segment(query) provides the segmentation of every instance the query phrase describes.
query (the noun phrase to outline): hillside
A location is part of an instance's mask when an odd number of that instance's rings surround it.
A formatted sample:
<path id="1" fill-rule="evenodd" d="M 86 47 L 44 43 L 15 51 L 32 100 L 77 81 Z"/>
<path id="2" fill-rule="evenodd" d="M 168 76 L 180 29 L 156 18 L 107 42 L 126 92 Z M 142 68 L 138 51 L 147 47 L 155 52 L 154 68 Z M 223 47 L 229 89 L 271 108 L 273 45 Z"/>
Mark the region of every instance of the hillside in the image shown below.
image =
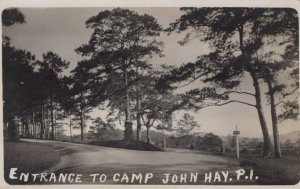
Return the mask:
<path id="1" fill-rule="evenodd" d="M 300 131 L 295 131 L 285 134 L 280 135 L 280 141 L 283 143 L 284 142 L 288 139 L 290 139 L 292 143 L 296 142 L 299 138 L 300 140 Z M 271 137 L 273 137 L 272 135 Z"/>
<path id="2" fill-rule="evenodd" d="M 295 143 L 299 138 L 300 140 L 300 131 L 294 131 L 284 134 L 282 134 L 279 136 L 281 144 L 282 142 L 283 144 L 286 140 L 290 139 L 291 141 L 291 143 Z M 243 141 L 245 139 L 251 140 L 255 140 L 257 142 L 263 142 L 263 141 L 262 137 L 258 138 L 244 137 L 239 137 L 240 141 Z M 226 141 L 227 137 L 228 136 L 221 136 L 222 141 L 223 139 L 223 143 L 225 146 L 229 146 L 227 139 Z M 271 143 L 273 143 L 274 142 L 273 135 L 270 135 Z"/>

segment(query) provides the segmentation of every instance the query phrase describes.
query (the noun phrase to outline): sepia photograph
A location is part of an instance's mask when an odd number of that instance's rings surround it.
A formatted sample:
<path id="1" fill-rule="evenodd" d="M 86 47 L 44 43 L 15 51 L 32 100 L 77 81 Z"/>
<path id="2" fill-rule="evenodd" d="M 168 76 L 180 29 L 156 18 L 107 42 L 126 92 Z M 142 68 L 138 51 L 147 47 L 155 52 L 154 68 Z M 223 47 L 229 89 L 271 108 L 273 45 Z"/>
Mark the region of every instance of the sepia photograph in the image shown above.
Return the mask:
<path id="1" fill-rule="evenodd" d="M 167 7 L 116 7 L 9 7 L 2 10 L 2 95 L 3 169 L 0 174 L 8 185 L 167 185 L 297 185 L 300 180 L 299 71 L 299 15 L 295 8 L 253 7 L 209 7 L 205 6 Z"/>

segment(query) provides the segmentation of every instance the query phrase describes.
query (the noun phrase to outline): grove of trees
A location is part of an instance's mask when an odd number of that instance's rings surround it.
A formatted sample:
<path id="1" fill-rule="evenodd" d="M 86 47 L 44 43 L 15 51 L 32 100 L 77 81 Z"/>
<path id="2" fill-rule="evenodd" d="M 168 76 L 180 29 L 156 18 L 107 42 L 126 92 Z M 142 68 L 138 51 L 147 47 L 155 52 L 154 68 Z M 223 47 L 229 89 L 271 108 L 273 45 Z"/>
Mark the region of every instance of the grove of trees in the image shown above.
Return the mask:
<path id="1" fill-rule="evenodd" d="M 194 39 L 198 39 L 209 44 L 212 52 L 199 56 L 195 63 L 188 63 L 175 70 L 164 78 L 168 83 L 177 82 L 182 82 L 199 80 L 212 83 L 216 88 L 210 89 L 213 91 L 209 97 L 216 101 L 205 103 L 202 102 L 208 97 L 202 93 L 208 91 L 201 89 L 192 91 L 192 96 L 199 105 L 196 106 L 196 110 L 209 106 L 220 106 L 232 103 L 240 103 L 255 108 L 257 112 L 264 140 L 264 157 L 269 157 L 272 151 L 269 134 L 262 104 L 261 82 L 267 82 L 269 92 L 266 94 L 270 102 L 272 119 L 275 157 L 281 158 L 280 150 L 276 108 L 277 103 L 275 99 L 275 94 L 281 94 L 281 102 L 286 105 L 290 104 L 285 98 L 284 91 L 291 89 L 278 77 L 278 73 L 288 72 L 292 79 L 294 74 L 298 75 L 298 22 L 297 12 L 292 9 L 229 8 L 180 8 L 184 13 L 180 18 L 170 25 L 167 31 L 171 32 L 175 31 L 180 32 L 187 31 L 186 37 L 179 43 L 183 45 Z M 248 74 L 253 81 L 254 92 L 234 90 L 243 82 L 242 78 Z M 252 96 L 255 100 L 255 104 L 250 103 L 238 100 L 231 100 L 228 96 L 232 93 Z M 291 110 L 287 113 L 285 118 L 295 118 L 298 114 L 298 106 L 287 108 Z M 293 85 L 293 92 L 298 91 L 299 83 L 296 81 Z M 217 94 L 215 89 L 223 89 L 223 93 Z M 283 46 L 283 52 L 277 52 L 279 46 Z M 224 99 L 220 98 L 214 99 L 219 95 L 224 95 Z"/>
<path id="2" fill-rule="evenodd" d="M 266 98 L 270 106 L 275 158 L 281 158 L 278 122 L 288 119 L 297 119 L 299 112 L 298 98 L 299 78 L 298 16 L 296 10 L 283 8 L 278 9 L 258 8 L 181 8 L 182 15 L 167 28 L 163 28 L 153 16 L 146 14 L 139 14 L 135 11 L 123 8 L 113 8 L 115 9 L 102 11 L 86 20 L 86 28 L 92 31 L 88 41 L 74 50 L 83 58 L 69 74 L 64 73 L 71 63 L 53 51 L 45 52 L 41 60 L 37 60 L 31 52 L 13 47 L 8 36 L 3 36 L 2 48 L 4 120 L 6 138 L 17 139 L 19 134 L 23 137 L 27 137 L 54 140 L 63 133 L 65 124 L 69 127 L 72 141 L 72 129 L 80 128 L 80 139 L 83 143 L 88 121 L 92 120 L 90 131 L 99 140 L 104 136 L 114 133 L 117 120 L 124 126 L 124 140 L 141 140 L 142 127 L 147 128 L 147 142 L 150 142 L 150 128 L 171 131 L 175 129 L 180 135 L 191 135 L 190 131 L 200 126 L 187 112 L 177 124 L 178 128 L 173 128 L 172 114 L 178 110 L 195 111 L 211 106 L 222 106 L 232 103 L 240 103 L 256 110 L 263 137 L 263 157 L 270 157 L 272 153 L 272 146 L 264 109 L 263 99 Z M 186 45 L 192 40 L 198 40 L 209 45 L 210 53 L 199 55 L 194 62 L 183 63 L 180 67 L 174 67 L 163 64 L 157 66 L 152 63 L 153 57 L 163 57 L 163 42 L 159 36 L 163 34 L 184 33 L 185 37 L 179 41 L 179 45 Z M 2 16 L 2 27 L 10 27 L 14 24 L 26 24 L 26 15 L 14 8 L 4 10 Z M 180 93 L 175 92 L 183 82 L 187 86 L 196 81 L 208 83 L 210 87 L 200 87 Z M 203 139 L 202 144 L 222 146 L 222 140 L 210 132 Z M 93 120 L 89 114 L 96 108 L 105 109 L 109 115 L 105 121 L 99 117 Z M 241 91 L 238 87 L 242 85 L 246 77 L 251 79 L 254 91 Z M 246 95 L 254 99 L 255 104 L 232 98 L 232 94 Z M 267 86 L 267 93 L 260 89 L 263 84 Z M 136 133 L 134 133 L 133 123 L 136 123 Z"/>

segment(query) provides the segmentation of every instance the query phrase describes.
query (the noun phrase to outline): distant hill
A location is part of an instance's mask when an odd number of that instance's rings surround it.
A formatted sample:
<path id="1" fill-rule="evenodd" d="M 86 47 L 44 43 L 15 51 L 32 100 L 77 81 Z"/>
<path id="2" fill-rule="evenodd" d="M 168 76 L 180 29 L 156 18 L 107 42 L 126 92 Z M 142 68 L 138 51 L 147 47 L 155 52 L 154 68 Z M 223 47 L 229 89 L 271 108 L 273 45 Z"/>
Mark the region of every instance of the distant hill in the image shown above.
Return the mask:
<path id="1" fill-rule="evenodd" d="M 296 142 L 299 138 L 300 140 L 300 131 L 295 131 L 285 134 L 280 135 L 280 142 L 284 143 L 287 139 L 290 139 L 292 143 Z M 269 136 L 272 137 L 273 139 L 273 136 Z"/>
<path id="2" fill-rule="evenodd" d="M 300 131 L 293 131 L 285 134 L 281 134 L 280 137 L 280 142 L 283 143 L 287 140 L 290 139 L 291 141 L 291 143 L 295 143 L 299 138 L 300 140 Z M 254 139 L 258 141 L 256 142 L 263 142 L 263 138 L 262 137 L 258 138 L 244 137 L 240 137 L 240 141 L 242 141 L 244 139 Z M 273 135 L 270 135 L 271 143 L 274 143 Z M 221 139 L 224 141 L 222 142 L 226 141 L 226 137 L 228 136 L 221 136 Z M 227 143 L 226 145 L 228 145 Z"/>

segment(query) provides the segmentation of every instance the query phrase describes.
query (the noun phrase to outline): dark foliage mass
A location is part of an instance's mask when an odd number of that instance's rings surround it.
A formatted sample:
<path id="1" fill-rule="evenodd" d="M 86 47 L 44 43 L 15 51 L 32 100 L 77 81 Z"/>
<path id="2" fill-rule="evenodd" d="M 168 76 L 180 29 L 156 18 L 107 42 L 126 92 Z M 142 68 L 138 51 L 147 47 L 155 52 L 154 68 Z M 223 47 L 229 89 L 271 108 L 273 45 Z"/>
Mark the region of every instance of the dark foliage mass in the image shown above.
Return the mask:
<path id="1" fill-rule="evenodd" d="M 36 60 L 34 55 L 27 51 L 26 50 L 18 49 L 12 46 L 8 37 L 3 36 L 2 48 L 3 52 L 3 57 L 2 61 L 3 69 L 3 83 L 4 117 L 4 121 L 6 125 L 5 133 L 7 137 L 13 139 L 18 138 L 19 133 L 23 137 L 48 138 L 54 139 L 61 131 L 61 127 L 56 121 L 64 117 L 59 106 L 59 102 L 63 101 L 64 98 L 61 92 L 64 91 L 63 81 L 61 73 L 68 67 L 69 62 L 61 59 L 57 54 L 50 52 L 43 54 L 43 61 Z M 3 25 L 9 26 L 15 23 L 25 23 L 25 16 L 17 9 L 7 9 L 3 11 Z M 54 111 L 56 111 L 56 115 L 54 115 Z M 17 126 L 17 121 L 20 126 Z"/>
<path id="2" fill-rule="evenodd" d="M 2 13 L 2 25 L 5 26 L 10 26 L 16 23 L 21 23 L 21 24 L 25 22 L 25 17 L 18 9 L 14 8 L 9 8 L 11 9 L 4 9 Z"/>

